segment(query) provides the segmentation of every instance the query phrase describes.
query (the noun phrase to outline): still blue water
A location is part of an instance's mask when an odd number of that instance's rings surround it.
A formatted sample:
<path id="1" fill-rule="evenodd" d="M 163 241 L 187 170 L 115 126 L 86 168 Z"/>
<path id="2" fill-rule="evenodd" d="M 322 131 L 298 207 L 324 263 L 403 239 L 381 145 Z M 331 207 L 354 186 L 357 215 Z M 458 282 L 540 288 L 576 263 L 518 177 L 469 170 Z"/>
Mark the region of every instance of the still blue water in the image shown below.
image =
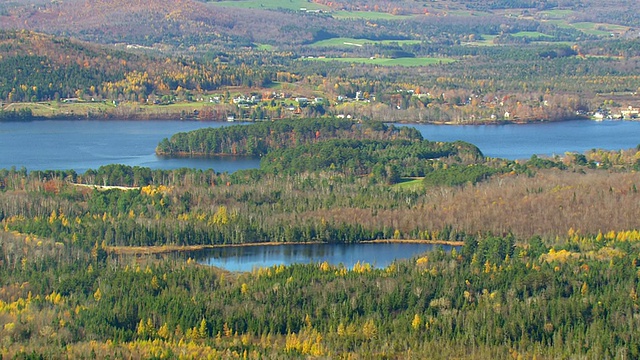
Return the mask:
<path id="1" fill-rule="evenodd" d="M 574 152 L 583 153 L 592 149 L 617 150 L 635 148 L 640 142 L 640 121 L 607 121 L 599 122 L 587 120 L 575 120 L 565 122 L 528 124 L 520 125 L 511 124 L 507 125 L 466 125 L 460 126 L 438 125 L 406 125 L 417 128 L 422 134 L 425 139 L 433 141 L 451 141 L 462 140 L 478 146 L 485 156 L 515 160 L 520 159 L 527 159 L 534 155 L 542 155 L 547 156 L 562 155 L 566 152 Z"/>
<path id="2" fill-rule="evenodd" d="M 96 169 L 103 165 L 114 164 L 147 167 L 154 169 L 173 169 L 182 167 L 204 169 L 212 168 L 217 172 L 233 172 L 240 169 L 259 167 L 259 159 L 226 157 L 208 158 L 188 158 L 172 159 L 155 156 L 155 148 L 162 139 L 178 132 L 184 132 L 206 127 L 218 127 L 231 125 L 227 123 L 221 123 L 186 121 L 131 121 L 51 120 L 45 121 L 0 123 L 0 168 L 24 167 L 28 170 L 65 170 L 72 169 L 79 173 L 83 173 L 88 169 Z"/>
<path id="3" fill-rule="evenodd" d="M 231 247 L 217 248 L 200 251 L 188 254 L 200 263 L 218 267 L 231 271 L 240 271 L 245 272 L 261 267 L 270 267 L 276 265 L 288 265 L 296 263 L 321 263 L 325 261 L 333 265 L 343 265 L 348 268 L 352 268 L 358 262 L 365 262 L 376 268 L 385 268 L 395 260 L 406 259 L 441 247 L 446 251 L 450 251 L 453 247 L 441 245 L 406 243 L 366 243 L 364 244 L 306 244 L 266 245 Z"/>
<path id="4" fill-rule="evenodd" d="M 185 158 L 177 159 L 166 159 L 155 155 L 155 148 L 160 140 L 173 134 L 205 127 L 217 127 L 231 125 L 227 123 L 219 123 L 188 121 L 75 121 L 54 120 L 16 123 L 0 123 L 0 168 L 24 167 L 28 170 L 60 170 L 73 169 L 79 173 L 105 165 L 114 163 L 158 169 L 171 169 L 183 167 L 203 169 L 213 168 L 217 172 L 230 172 L 259 166 L 259 159 L 231 158 L 227 157 L 204 159 Z M 448 141 L 463 140 L 477 145 L 486 156 L 513 159 L 522 159 L 537 155 L 561 155 L 568 151 L 582 152 L 595 148 L 611 150 L 634 148 L 640 143 L 640 122 L 618 121 L 608 121 L 600 122 L 578 120 L 566 122 L 519 125 L 454 126 L 436 125 L 406 125 L 416 127 L 426 139 L 434 141 Z"/>

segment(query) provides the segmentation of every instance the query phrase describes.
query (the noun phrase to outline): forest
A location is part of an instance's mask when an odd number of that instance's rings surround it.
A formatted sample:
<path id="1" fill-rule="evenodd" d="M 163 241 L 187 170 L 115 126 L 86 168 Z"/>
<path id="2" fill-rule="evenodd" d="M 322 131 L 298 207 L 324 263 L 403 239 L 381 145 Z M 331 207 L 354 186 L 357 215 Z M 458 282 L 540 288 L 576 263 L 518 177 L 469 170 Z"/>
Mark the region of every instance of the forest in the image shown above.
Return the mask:
<path id="1" fill-rule="evenodd" d="M 603 5 L 594 1 L 437 1 L 275 1 L 265 5 L 252 0 L 227 1 L 111 2 L 84 3 L 74 0 L 61 3 L 33 1 L 28 4 L 8 3 L 0 7 L 0 97 L 2 112 L 20 109 L 31 109 L 33 118 L 122 118 L 141 119 L 190 118 L 206 121 L 223 121 L 227 119 L 261 120 L 342 115 L 366 119 L 454 124 L 553 121 L 592 116 L 622 117 L 628 107 L 640 108 L 637 92 L 640 49 L 637 24 L 628 16 L 636 11 L 633 2 L 620 0 Z"/>
<path id="2" fill-rule="evenodd" d="M 411 131 L 389 125 L 327 119 L 309 119 L 224 128 L 216 135 L 223 143 L 246 136 L 269 135 L 269 145 L 259 169 L 239 171 L 231 174 L 189 169 L 161 170 L 113 164 L 79 174 L 72 170 L 36 171 L 0 169 L 0 323 L 1 353 L 8 358 L 110 357 L 255 358 L 419 358 L 429 352 L 440 358 L 552 358 L 577 356 L 611 358 L 638 357 L 638 234 L 640 149 L 601 151 L 516 161 L 483 157 L 473 145 L 460 143 L 430 143 Z M 258 268 L 246 273 L 234 273 L 198 264 L 188 256 L 177 253 L 153 254 L 154 246 L 168 246 L 308 242 L 358 242 L 370 240 L 448 241 L 458 246 L 447 252 L 441 249 L 379 269 L 362 262 L 352 268 L 324 263 Z M 343 166 L 337 157 L 331 164 L 291 161 L 342 146 L 358 143 L 349 158 L 363 159 L 363 167 Z M 121 250 L 140 245 L 151 252 L 128 253 Z M 425 169 L 422 180 L 415 180 L 414 169 Z M 121 189 L 101 188 L 110 185 L 126 186 Z M 299 134 L 299 142 L 291 141 L 291 134 Z"/>
<path id="3" fill-rule="evenodd" d="M 607 151 L 600 149 L 517 161 L 486 157 L 475 145 L 462 142 L 431 142 L 413 128 L 392 123 L 485 124 L 543 122 L 592 117 L 633 120 L 639 108 L 640 41 L 636 0 L 498 0 L 270 0 L 65 1 L 33 0 L 0 3 L 0 127 L 4 122 L 49 119 L 244 121 L 252 124 L 199 130 L 159 139 L 155 154 L 167 157 L 242 156 L 260 158 L 260 168 L 229 173 L 184 168 L 171 170 L 112 164 L 85 171 L 0 169 L 0 359 L 168 359 L 383 359 L 464 358 L 475 359 L 640 358 L 640 255 L 640 147 Z M 247 272 L 232 272 L 198 263 L 189 251 L 214 247 L 318 243 L 346 244 L 369 242 L 423 242 L 448 245 L 384 267 L 360 262 L 351 267 L 327 262 L 259 267 Z"/>
<path id="4" fill-rule="evenodd" d="M 484 158 L 472 144 L 430 143 L 412 132 L 381 123 L 361 124 L 340 119 L 307 119 L 303 128 L 296 121 L 223 128 L 216 136 L 224 143 L 251 134 L 267 134 L 269 141 L 260 168 L 231 174 L 189 169 L 157 170 L 113 164 L 79 174 L 74 171 L 0 170 L 0 286 L 1 353 L 9 358 L 108 357 L 262 358 L 267 357 L 335 358 L 382 357 L 420 358 L 420 354 L 437 351 L 444 357 L 636 357 L 640 349 L 637 345 L 638 280 L 639 148 L 620 151 L 595 151 L 552 158 L 533 157 L 523 162 Z M 361 262 L 352 268 L 326 263 L 258 268 L 248 273 L 232 273 L 198 264 L 188 257 L 172 253 L 161 255 L 121 252 L 129 246 L 167 246 L 305 242 L 356 242 L 374 240 L 449 241 L 460 246 L 450 251 L 438 250 L 379 269 Z M 350 158 L 363 159 L 363 168 L 338 162 L 313 164 L 291 161 L 343 146 L 355 145 Z M 425 170 L 422 180 L 413 180 L 415 168 Z M 100 189 L 107 185 L 122 185 L 124 189 Z M 291 140 L 291 134 L 299 134 L 299 142 Z"/>

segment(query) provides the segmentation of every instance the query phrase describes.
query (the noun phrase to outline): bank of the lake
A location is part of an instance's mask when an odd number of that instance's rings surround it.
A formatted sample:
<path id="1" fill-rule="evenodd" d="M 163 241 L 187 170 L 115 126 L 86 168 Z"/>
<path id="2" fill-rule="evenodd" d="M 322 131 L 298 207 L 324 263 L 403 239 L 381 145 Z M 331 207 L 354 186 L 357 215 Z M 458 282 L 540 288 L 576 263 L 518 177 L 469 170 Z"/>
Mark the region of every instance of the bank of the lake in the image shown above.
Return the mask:
<path id="1" fill-rule="evenodd" d="M 177 253 L 182 253 L 219 248 L 247 247 L 256 246 L 278 246 L 301 245 L 310 245 L 325 244 L 327 243 L 309 242 L 260 242 L 256 243 L 234 244 L 202 245 L 174 245 L 152 246 L 109 246 L 105 248 L 107 252 L 119 255 L 145 255 L 154 254 Z M 444 245 L 454 247 L 462 246 L 464 242 L 458 241 L 432 240 L 419 240 L 409 239 L 405 240 L 395 239 L 381 240 L 363 241 L 359 244 L 415 244 Z"/>
<path id="2" fill-rule="evenodd" d="M 441 248 L 446 251 L 450 251 L 455 246 L 420 242 L 402 241 L 388 241 L 386 242 L 332 243 L 303 243 L 283 244 L 279 246 L 265 245 L 225 247 L 218 247 L 185 253 L 181 254 L 193 259 L 200 264 L 212 266 L 234 272 L 247 272 L 259 268 L 266 268 L 274 266 L 298 264 L 321 263 L 326 262 L 331 265 L 352 268 L 358 264 L 362 265 L 367 264 L 373 268 L 385 268 L 396 261 L 418 257 L 427 252 Z"/>

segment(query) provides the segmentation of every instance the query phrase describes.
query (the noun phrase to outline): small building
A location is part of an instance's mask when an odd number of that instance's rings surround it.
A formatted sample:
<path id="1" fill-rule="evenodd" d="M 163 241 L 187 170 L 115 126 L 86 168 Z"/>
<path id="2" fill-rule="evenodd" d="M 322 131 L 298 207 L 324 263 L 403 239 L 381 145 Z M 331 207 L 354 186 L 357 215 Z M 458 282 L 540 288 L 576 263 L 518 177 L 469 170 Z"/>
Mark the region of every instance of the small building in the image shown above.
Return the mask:
<path id="1" fill-rule="evenodd" d="M 623 118 L 628 119 L 633 119 L 638 118 L 640 113 L 639 109 L 629 106 L 627 110 L 623 110 L 620 112 Z"/>

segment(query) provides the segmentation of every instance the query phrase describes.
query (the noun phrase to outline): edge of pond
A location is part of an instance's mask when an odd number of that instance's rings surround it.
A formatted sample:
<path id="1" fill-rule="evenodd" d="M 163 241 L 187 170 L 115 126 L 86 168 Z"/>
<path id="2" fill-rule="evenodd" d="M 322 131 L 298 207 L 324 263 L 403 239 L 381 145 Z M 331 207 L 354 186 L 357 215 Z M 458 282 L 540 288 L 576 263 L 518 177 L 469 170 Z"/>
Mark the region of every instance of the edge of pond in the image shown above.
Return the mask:
<path id="1" fill-rule="evenodd" d="M 177 252 L 187 252 L 194 251 L 217 248 L 234 247 L 261 246 L 299 245 L 324 244 L 329 243 L 313 242 L 258 242 L 256 243 L 234 244 L 200 245 L 173 245 L 151 246 L 109 246 L 106 248 L 107 252 L 119 255 L 147 255 L 168 253 Z M 432 240 L 426 240 L 410 239 L 406 240 L 392 239 L 375 240 L 363 241 L 353 244 L 399 243 L 404 243 L 458 246 L 462 246 L 464 242 L 458 241 Z"/>

